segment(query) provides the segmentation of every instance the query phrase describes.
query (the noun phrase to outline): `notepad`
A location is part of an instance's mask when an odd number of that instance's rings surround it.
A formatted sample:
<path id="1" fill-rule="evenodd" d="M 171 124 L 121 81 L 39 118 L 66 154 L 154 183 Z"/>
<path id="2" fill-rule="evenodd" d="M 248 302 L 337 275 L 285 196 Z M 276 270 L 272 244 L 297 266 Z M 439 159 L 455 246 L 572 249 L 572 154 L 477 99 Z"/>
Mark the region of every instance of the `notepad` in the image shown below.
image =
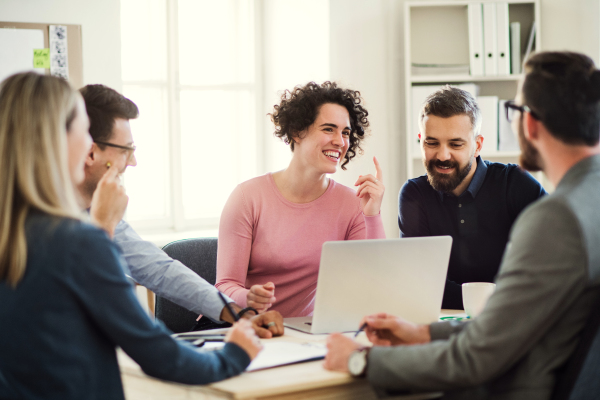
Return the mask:
<path id="1" fill-rule="evenodd" d="M 254 371 L 292 364 L 297 363 L 323 359 L 327 352 L 325 343 L 303 343 L 280 341 L 262 341 L 264 348 L 250 364 L 246 371 Z"/>

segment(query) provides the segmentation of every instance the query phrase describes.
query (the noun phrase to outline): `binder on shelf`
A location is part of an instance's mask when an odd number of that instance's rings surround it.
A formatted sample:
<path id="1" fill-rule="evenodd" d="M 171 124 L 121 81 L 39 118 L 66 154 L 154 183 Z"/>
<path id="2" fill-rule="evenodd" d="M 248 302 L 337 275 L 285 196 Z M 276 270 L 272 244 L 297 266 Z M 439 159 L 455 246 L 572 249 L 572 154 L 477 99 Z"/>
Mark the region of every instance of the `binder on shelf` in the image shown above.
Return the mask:
<path id="1" fill-rule="evenodd" d="M 423 86 L 412 86 L 411 91 L 411 131 L 407 134 L 412 138 L 410 153 L 413 158 L 422 158 L 421 150 L 418 135 L 420 133 L 419 120 L 419 116 L 422 106 L 429 95 L 440 89 L 444 85 L 427 85 Z M 473 97 L 477 98 L 479 87 L 473 83 L 464 83 L 466 84 L 451 85 L 460 88 L 470 93 Z"/>
<path id="2" fill-rule="evenodd" d="M 511 74 L 521 74 L 521 37 L 520 38 L 521 29 L 520 22 L 514 22 L 510 24 L 510 47 L 511 69 Z"/>
<path id="3" fill-rule="evenodd" d="M 498 113 L 499 117 L 498 132 L 498 150 L 502 152 L 515 151 L 519 151 L 520 149 L 516 134 L 512 131 L 511 123 L 507 120 L 506 115 L 504 109 L 504 105 L 507 100 L 500 100 L 498 103 Z"/>
<path id="4" fill-rule="evenodd" d="M 468 17 L 469 39 L 470 65 L 470 72 L 472 76 L 481 76 L 485 75 L 484 66 L 483 32 L 482 3 L 470 3 L 468 6 Z"/>
<path id="5" fill-rule="evenodd" d="M 533 21 L 528 41 L 528 43 L 523 61 L 523 63 L 525 63 L 529 57 L 530 53 L 532 52 L 536 34 L 536 23 L 537 22 Z"/>
<path id="6" fill-rule="evenodd" d="M 498 100 L 498 96 L 479 96 L 477 99 L 478 105 L 481 111 L 482 121 L 480 134 L 484 136 L 484 140 L 481 154 L 484 155 L 498 152 L 498 119 L 499 115 Z"/>
<path id="7" fill-rule="evenodd" d="M 485 61 L 484 62 L 484 70 L 486 76 L 494 76 L 498 75 L 497 48 L 497 31 L 496 3 L 483 3 L 483 37 Z"/>
<path id="8" fill-rule="evenodd" d="M 497 31 L 497 60 L 498 68 L 497 66 L 498 75 L 510 75 L 510 59 L 509 22 L 509 18 L 508 3 L 503 2 L 501 3 L 496 3 Z"/>

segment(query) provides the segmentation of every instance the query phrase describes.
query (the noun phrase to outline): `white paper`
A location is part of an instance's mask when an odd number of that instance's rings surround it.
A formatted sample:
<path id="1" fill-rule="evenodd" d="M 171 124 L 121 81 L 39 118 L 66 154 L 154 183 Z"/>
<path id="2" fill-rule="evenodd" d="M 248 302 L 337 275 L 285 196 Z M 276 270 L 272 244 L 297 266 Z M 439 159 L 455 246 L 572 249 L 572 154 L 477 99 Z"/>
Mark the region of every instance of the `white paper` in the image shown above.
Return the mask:
<path id="1" fill-rule="evenodd" d="M 51 67 L 50 68 L 51 75 L 61 77 L 68 80 L 68 55 L 67 32 L 67 27 L 60 25 L 50 25 L 49 28 L 50 54 Z"/>
<path id="2" fill-rule="evenodd" d="M 43 31 L 39 29 L 22 29 L 0 28 L 0 82 L 9 76 L 18 72 L 33 71 L 44 74 L 46 69 L 34 69 L 33 64 L 33 49 L 44 49 L 44 40 Z"/>
<path id="3" fill-rule="evenodd" d="M 255 359 L 248 366 L 247 371 L 253 371 L 280 366 L 305 361 L 324 358 L 327 352 L 325 343 L 303 343 L 280 341 L 261 341 L 264 347 Z"/>

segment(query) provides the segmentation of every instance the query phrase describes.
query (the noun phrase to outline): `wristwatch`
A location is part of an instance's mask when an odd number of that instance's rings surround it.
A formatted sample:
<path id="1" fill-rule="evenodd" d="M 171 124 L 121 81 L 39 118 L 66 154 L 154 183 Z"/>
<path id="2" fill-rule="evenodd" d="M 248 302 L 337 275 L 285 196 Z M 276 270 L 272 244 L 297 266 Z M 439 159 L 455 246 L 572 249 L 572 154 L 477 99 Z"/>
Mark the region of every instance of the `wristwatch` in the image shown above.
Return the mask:
<path id="1" fill-rule="evenodd" d="M 368 355 L 370 348 L 367 347 L 357 350 L 350 354 L 348 361 L 348 369 L 351 375 L 355 377 L 366 377 L 367 363 Z"/>

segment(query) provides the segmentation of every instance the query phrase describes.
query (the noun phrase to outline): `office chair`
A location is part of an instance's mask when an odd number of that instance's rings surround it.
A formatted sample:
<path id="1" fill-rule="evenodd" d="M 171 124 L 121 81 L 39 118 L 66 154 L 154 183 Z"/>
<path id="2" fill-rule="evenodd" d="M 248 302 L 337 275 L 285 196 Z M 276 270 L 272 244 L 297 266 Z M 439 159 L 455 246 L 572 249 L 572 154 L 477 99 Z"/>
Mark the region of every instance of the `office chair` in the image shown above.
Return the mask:
<path id="1" fill-rule="evenodd" d="M 582 332 L 579 344 L 573 354 L 557 377 L 557 381 L 553 395 L 552 400 L 569 400 L 600 399 L 600 380 L 598 374 L 600 367 L 600 289 L 597 289 L 598 295 L 597 299 L 592 309 L 590 317 Z"/>
<path id="2" fill-rule="evenodd" d="M 215 285 L 216 279 L 217 238 L 194 238 L 176 241 L 168 244 L 163 247 L 163 251 L 172 258 L 178 260 L 195 272 L 209 283 Z M 171 330 L 176 333 L 185 332 L 189 331 L 194 325 L 198 315 L 160 296 L 156 296 L 155 317 L 160 320 Z"/>

